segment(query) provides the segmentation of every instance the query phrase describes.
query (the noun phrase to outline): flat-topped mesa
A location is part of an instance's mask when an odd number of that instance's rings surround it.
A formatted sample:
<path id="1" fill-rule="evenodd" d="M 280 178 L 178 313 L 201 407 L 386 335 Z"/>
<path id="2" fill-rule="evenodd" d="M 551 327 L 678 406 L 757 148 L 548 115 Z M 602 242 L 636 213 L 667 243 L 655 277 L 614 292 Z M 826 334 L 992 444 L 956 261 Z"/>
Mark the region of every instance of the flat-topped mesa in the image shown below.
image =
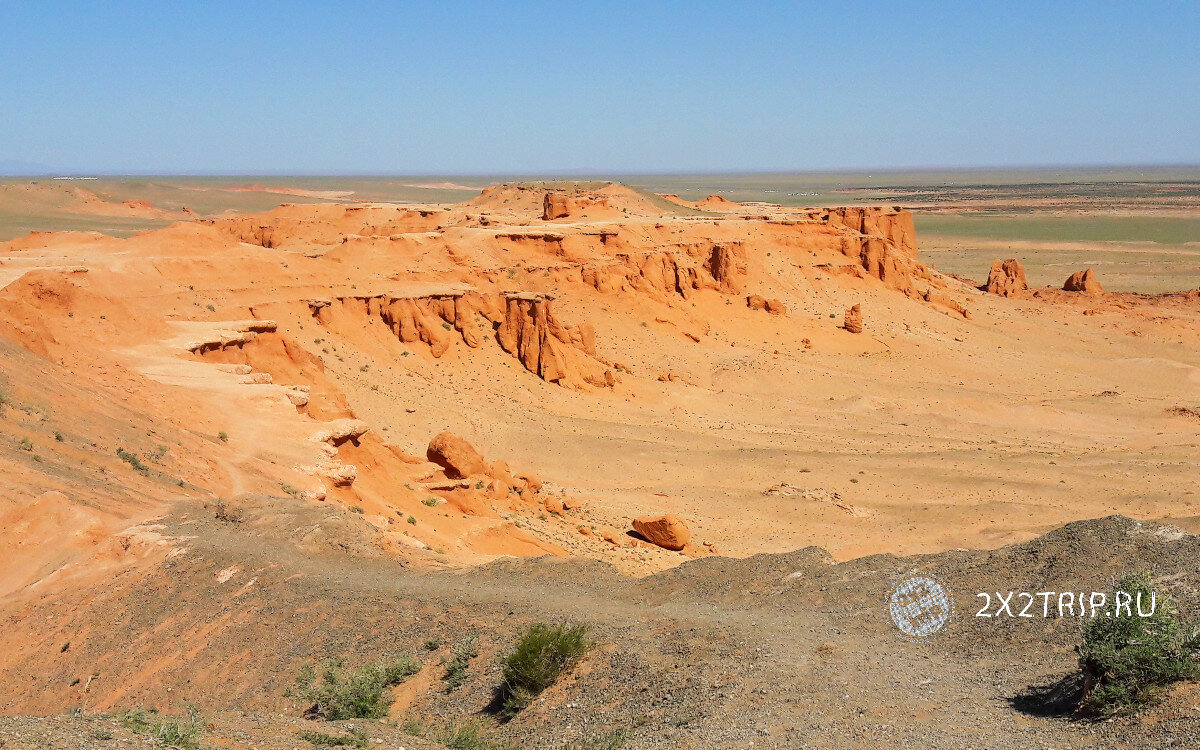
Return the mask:
<path id="1" fill-rule="evenodd" d="M 402 343 L 426 343 L 433 357 L 444 356 L 458 337 L 472 350 L 491 340 L 518 359 L 526 369 L 546 381 L 577 389 L 612 386 L 618 381 L 607 363 L 597 357 L 594 328 L 588 323 L 567 326 L 556 319 L 551 310 L 552 297 L 529 292 L 499 294 L 474 291 L 448 290 L 415 296 L 382 295 L 343 297 L 308 302 L 313 315 L 325 327 L 359 326 L 363 317 L 380 319 Z"/>
<path id="2" fill-rule="evenodd" d="M 651 217 L 688 212 L 681 207 L 657 196 L 623 184 L 601 181 L 539 181 L 523 183 L 502 183 L 486 187 L 479 196 L 463 205 L 489 213 L 514 215 L 528 219 L 540 219 L 544 221 L 641 217 Z"/>
<path id="3" fill-rule="evenodd" d="M 426 206 L 402 206 L 386 204 L 342 205 L 338 204 L 304 205 L 286 204 L 262 214 L 202 220 L 198 223 L 208 224 L 242 242 L 268 248 L 293 248 L 340 245 L 353 236 L 387 237 L 396 234 L 437 230 L 444 217 L 444 211 Z"/>

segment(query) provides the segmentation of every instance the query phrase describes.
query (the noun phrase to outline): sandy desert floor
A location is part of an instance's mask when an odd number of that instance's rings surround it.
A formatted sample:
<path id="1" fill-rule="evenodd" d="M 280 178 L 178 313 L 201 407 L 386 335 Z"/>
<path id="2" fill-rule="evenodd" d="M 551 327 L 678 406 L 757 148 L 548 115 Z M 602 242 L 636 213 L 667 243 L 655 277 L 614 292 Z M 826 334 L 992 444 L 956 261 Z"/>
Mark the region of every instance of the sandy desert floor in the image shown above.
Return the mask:
<path id="1" fill-rule="evenodd" d="M 440 180 L 398 186 L 417 195 L 448 194 L 464 202 L 384 202 L 339 185 L 255 183 L 218 189 L 257 208 L 112 197 L 104 185 L 3 186 L 84 231 L 36 232 L 0 244 L 0 475 L 7 486 L 0 539 L 10 563 L 0 575 L 8 631 L 0 645 L 4 713 L 44 714 L 82 706 L 92 713 L 187 698 L 214 710 L 255 708 L 288 714 L 278 692 L 299 659 L 419 643 L 420 631 L 468 621 L 496 652 L 518 622 L 543 616 L 588 620 L 606 637 L 584 712 L 594 724 L 610 704 L 638 747 L 864 746 L 881 741 L 956 748 L 1021 729 L 1031 739 L 1088 748 L 1099 730 L 1022 713 L 1005 700 L 1069 662 L 1069 626 L 984 636 L 967 625 L 935 659 L 948 677 L 922 705 L 880 696 L 903 686 L 867 664 L 866 648 L 889 633 L 871 617 L 889 575 L 922 564 L 969 586 L 994 576 L 1104 579 L 1123 561 L 1104 559 L 1104 543 L 1172 575 L 1184 600 L 1197 586 L 1192 536 L 1142 534 L 1132 518 L 1200 532 L 1200 290 L 1150 285 L 1191 279 L 1188 230 L 1148 256 L 1136 236 L 1118 245 L 968 237 L 962 203 L 982 198 L 940 195 L 915 216 L 891 203 L 819 209 L 654 191 L 601 182 L 505 183 L 478 191 Z M 564 692 L 507 732 L 532 746 L 552 746 L 580 698 Z M 1159 716 L 1175 737 L 1196 736 L 1197 701 L 1186 689 Z M 473 696 L 443 703 L 415 687 L 395 713 L 478 712 Z M 991 260 L 1017 257 L 1028 267 L 1029 287 L 1002 276 L 1011 296 L 987 292 Z M 1153 747 L 1166 730 L 1123 724 L 1103 741 Z M 1065 276 L 1094 266 L 1103 289 L 1062 291 Z M 634 518 L 677 516 L 663 537 L 632 526 Z M 893 643 L 880 662 L 900 670 L 911 653 Z M 1138 255 L 1136 264 L 1088 262 L 1096 252 Z M 70 642 L 51 671 L 37 671 L 56 641 Z M 98 686 L 57 686 L 92 670 L 105 674 Z M 815 688 L 802 686 L 823 659 L 833 660 Z M 958 690 L 990 708 L 951 707 Z M 72 734 L 70 721 L 22 731 Z M 928 252 L 923 221 L 943 221 Z M 1118 515 L 1068 534 L 1063 524 Z M 859 696 L 852 716 L 833 692 Z M 1026 664 L 1003 666 L 1005 649 L 1021 653 Z M 786 670 L 756 648 L 780 649 Z M 132 236 L 100 234 L 125 221 Z M 645 677 L 620 686 L 609 672 Z M 844 744 L 816 729 L 838 725 Z M 796 692 L 772 695 L 772 678 Z"/>

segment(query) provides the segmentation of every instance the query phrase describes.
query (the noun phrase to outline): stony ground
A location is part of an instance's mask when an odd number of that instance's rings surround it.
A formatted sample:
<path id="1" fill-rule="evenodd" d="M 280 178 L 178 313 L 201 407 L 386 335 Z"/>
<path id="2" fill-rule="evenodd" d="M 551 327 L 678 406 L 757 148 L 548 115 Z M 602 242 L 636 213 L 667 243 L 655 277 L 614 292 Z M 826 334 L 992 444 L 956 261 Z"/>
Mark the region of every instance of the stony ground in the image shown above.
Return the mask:
<path id="1" fill-rule="evenodd" d="M 7 623 L 10 633 L 43 622 L 42 632 L 27 644 L 26 658 L 0 676 L 6 684 L 25 684 L 23 695 L 9 694 L 2 712 L 48 715 L 79 711 L 85 718 L 11 720 L 4 727 L 6 747 L 114 747 L 94 737 L 95 717 L 139 706 L 175 710 L 188 700 L 215 717 L 229 711 L 255 712 L 212 730 L 213 746 L 300 747 L 289 737 L 303 724 L 332 734 L 326 725 L 299 719 L 305 707 L 283 695 L 302 663 L 342 656 L 352 664 L 403 653 L 417 654 L 425 669 L 397 689 L 392 721 L 485 719 L 498 677 L 498 661 L 523 625 L 535 619 L 589 624 L 596 647 L 570 677 L 497 732 L 503 738 L 527 748 L 558 748 L 620 730 L 630 748 L 789 747 L 1195 747 L 1200 742 L 1200 689 L 1186 684 L 1141 718 L 1095 723 L 1075 720 L 1037 696 L 1074 672 L 1078 618 L 1002 620 L 975 618 L 977 591 L 1105 590 L 1117 574 L 1147 569 L 1195 615 L 1200 604 L 1200 538 L 1119 518 L 1077 523 L 1036 540 L 994 551 L 958 551 L 911 558 L 880 555 L 837 564 L 818 548 L 742 560 L 707 558 L 643 579 L 621 577 L 603 562 L 546 559 L 502 561 L 467 574 L 415 572 L 388 560 L 299 554 L 281 529 L 176 516 L 167 533 L 194 535 L 188 552 L 148 577 L 33 601 Z M 883 607 L 889 587 L 913 569 L 936 575 L 954 592 L 956 615 L 948 629 L 926 642 L 911 644 L 898 636 Z M 442 661 L 461 640 L 474 636 L 481 654 L 469 663 L 468 678 L 457 688 L 447 688 Z M 417 747 L 379 728 L 378 740 Z"/>

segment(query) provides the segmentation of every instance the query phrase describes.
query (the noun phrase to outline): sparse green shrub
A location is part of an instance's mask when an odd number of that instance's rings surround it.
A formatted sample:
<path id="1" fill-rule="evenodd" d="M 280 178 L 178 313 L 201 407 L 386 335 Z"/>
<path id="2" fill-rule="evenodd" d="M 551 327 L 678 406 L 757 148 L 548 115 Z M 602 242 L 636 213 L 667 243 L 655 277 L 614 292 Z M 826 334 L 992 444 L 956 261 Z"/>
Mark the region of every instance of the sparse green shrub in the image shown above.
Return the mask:
<path id="1" fill-rule="evenodd" d="M 442 639 L 436 637 L 425 640 L 424 647 L 427 651 L 436 651 L 442 646 Z"/>
<path id="2" fill-rule="evenodd" d="M 145 474 L 149 471 L 149 467 L 141 461 L 137 455 L 122 448 L 117 448 L 116 453 L 118 457 L 130 464 L 136 470 Z"/>
<path id="3" fill-rule="evenodd" d="M 369 736 L 360 730 L 350 729 L 350 735 L 336 736 L 316 731 L 302 730 L 299 734 L 300 738 L 318 747 L 352 747 L 364 750 L 369 747 Z"/>
<path id="4" fill-rule="evenodd" d="M 65 438 L 61 431 L 54 432 L 54 437 L 57 442 L 64 442 Z"/>
<path id="5" fill-rule="evenodd" d="M 293 497 L 298 496 L 300 491 L 296 488 L 285 482 L 280 484 L 281 489 L 287 494 L 293 496 Z"/>
<path id="6" fill-rule="evenodd" d="M 1173 600 L 1164 593 L 1154 591 L 1146 574 L 1127 577 L 1118 582 L 1108 602 L 1112 616 L 1096 616 L 1083 630 L 1083 641 L 1078 650 L 1084 679 L 1084 693 L 1079 709 L 1081 713 L 1101 718 L 1130 713 L 1145 705 L 1155 702 L 1164 688 L 1175 682 L 1200 678 L 1200 663 L 1196 660 L 1200 647 L 1200 631 L 1187 628 Z M 1126 592 L 1134 601 L 1126 608 L 1115 607 L 1117 592 Z M 1143 611 L 1149 611 L 1153 595 L 1154 613 L 1147 617 L 1138 616 L 1136 600 L 1141 594 Z"/>
<path id="7" fill-rule="evenodd" d="M 135 709 L 122 716 L 120 720 L 122 725 L 133 733 L 150 737 L 158 744 L 170 748 L 177 748 L 181 750 L 202 750 L 201 739 L 203 735 L 204 725 L 202 716 L 194 706 L 187 706 L 187 720 L 168 717 L 160 718 L 155 710 Z"/>
<path id="8" fill-rule="evenodd" d="M 501 714 L 512 717 L 526 706 L 539 694 L 555 682 L 581 659 L 591 646 L 586 626 L 554 625 L 534 623 L 523 632 L 513 649 L 502 662 L 502 683 L 500 688 Z"/>
<path id="9" fill-rule="evenodd" d="M 331 660 L 324 663 L 319 679 L 314 665 L 305 665 L 297 679 L 294 694 L 303 699 L 313 702 L 311 712 L 323 719 L 331 721 L 354 718 L 378 719 L 386 715 L 390 702 L 387 689 L 400 683 L 419 671 L 420 666 L 413 658 L 405 656 L 386 663 L 360 666 L 352 670 L 346 668 L 340 660 Z"/>
<path id="10" fill-rule="evenodd" d="M 459 721 L 451 721 L 435 726 L 431 726 L 415 718 L 408 718 L 402 725 L 402 729 L 409 734 L 438 742 L 453 750 L 521 750 L 519 745 L 513 744 L 496 737 L 496 728 L 491 722 L 477 718 L 471 718 Z"/>
<path id="11" fill-rule="evenodd" d="M 218 434 L 218 438 L 223 442 L 228 442 L 230 438 L 229 437 L 228 433 L 224 431 L 220 431 Z"/>
<path id="12" fill-rule="evenodd" d="M 33 443 L 27 438 L 22 438 L 19 442 L 20 448 L 25 451 L 32 451 L 34 447 Z"/>
<path id="13" fill-rule="evenodd" d="M 484 489 L 486 485 L 484 481 L 480 480 L 478 481 L 477 481 L 475 485 L 475 489 L 480 490 Z"/>
<path id="14" fill-rule="evenodd" d="M 412 525 L 416 525 L 417 524 L 417 520 L 414 515 L 409 515 L 406 520 L 407 523 Z"/>
<path id="15" fill-rule="evenodd" d="M 453 651 L 449 659 L 444 659 L 443 663 L 446 668 L 443 678 L 446 682 L 447 693 L 462 685 L 465 681 L 470 660 L 479 655 L 476 636 L 472 635 L 462 641 Z"/>
<path id="16" fill-rule="evenodd" d="M 422 500 L 422 504 L 423 504 L 429 507 L 436 507 L 439 503 L 439 499 L 432 497 Z"/>
<path id="17" fill-rule="evenodd" d="M 101 741 L 106 741 L 114 738 L 114 733 L 105 727 L 94 728 L 91 734 L 92 738 Z"/>

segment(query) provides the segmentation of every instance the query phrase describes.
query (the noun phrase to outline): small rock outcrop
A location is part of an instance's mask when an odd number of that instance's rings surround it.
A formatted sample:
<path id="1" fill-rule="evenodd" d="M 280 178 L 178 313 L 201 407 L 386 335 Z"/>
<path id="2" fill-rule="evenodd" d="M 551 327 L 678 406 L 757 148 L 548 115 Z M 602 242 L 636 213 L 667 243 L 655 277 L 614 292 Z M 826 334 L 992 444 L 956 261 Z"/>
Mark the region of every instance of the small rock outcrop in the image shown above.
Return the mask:
<path id="1" fill-rule="evenodd" d="M 846 311 L 844 319 L 844 327 L 848 332 L 856 334 L 862 333 L 863 329 L 863 320 L 862 316 L 861 305 L 857 304 Z"/>
<path id="2" fill-rule="evenodd" d="M 481 454 L 466 440 L 448 431 L 444 431 L 433 438 L 427 449 L 427 459 L 443 468 L 449 478 L 458 479 L 486 472 L 487 467 Z"/>
<path id="3" fill-rule="evenodd" d="M 719 291 L 731 294 L 737 294 L 741 292 L 740 276 L 746 273 L 745 251 L 740 244 L 731 244 L 722 243 L 714 245 L 705 267 L 718 286 Z"/>
<path id="4" fill-rule="evenodd" d="M 1085 270 L 1073 273 L 1064 283 L 1063 290 L 1073 292 L 1081 292 L 1089 294 L 1098 294 L 1103 293 L 1103 289 L 1094 270 L 1090 268 Z"/>
<path id="5" fill-rule="evenodd" d="M 640 535 L 649 542 L 663 548 L 676 551 L 683 550 L 690 540 L 690 532 L 684 521 L 675 514 L 665 514 L 657 516 L 643 516 L 636 518 L 633 522 L 633 529 Z"/>
<path id="6" fill-rule="evenodd" d="M 335 419 L 326 423 L 310 438 L 315 442 L 329 443 L 335 446 L 341 445 L 347 441 L 353 441 L 357 442 L 360 437 L 369 431 L 369 425 L 364 421 L 352 418 Z"/>
<path id="7" fill-rule="evenodd" d="M 759 295 L 749 295 L 747 298 L 747 305 L 750 309 L 759 310 L 764 310 L 773 315 L 782 315 L 786 314 L 786 306 L 777 299 L 767 299 Z"/>
<path id="8" fill-rule="evenodd" d="M 568 385 L 584 383 L 598 387 L 612 387 L 616 381 L 615 376 L 607 366 L 595 357 L 595 329 L 588 323 L 572 326 L 563 325 L 552 315 L 549 297 L 540 294 L 523 293 L 505 295 L 505 317 L 495 332 L 501 347 L 521 361 L 525 368 L 547 381 Z"/>
<path id="9" fill-rule="evenodd" d="M 573 206 L 571 198 L 565 192 L 548 191 L 545 195 L 543 203 L 543 220 L 551 220 L 568 217 L 572 213 Z"/>
<path id="10" fill-rule="evenodd" d="M 1006 297 L 1012 297 L 1021 295 L 1029 291 L 1029 287 L 1023 266 L 1017 259 L 994 260 L 990 270 L 987 283 L 984 289 L 988 293 Z"/>

